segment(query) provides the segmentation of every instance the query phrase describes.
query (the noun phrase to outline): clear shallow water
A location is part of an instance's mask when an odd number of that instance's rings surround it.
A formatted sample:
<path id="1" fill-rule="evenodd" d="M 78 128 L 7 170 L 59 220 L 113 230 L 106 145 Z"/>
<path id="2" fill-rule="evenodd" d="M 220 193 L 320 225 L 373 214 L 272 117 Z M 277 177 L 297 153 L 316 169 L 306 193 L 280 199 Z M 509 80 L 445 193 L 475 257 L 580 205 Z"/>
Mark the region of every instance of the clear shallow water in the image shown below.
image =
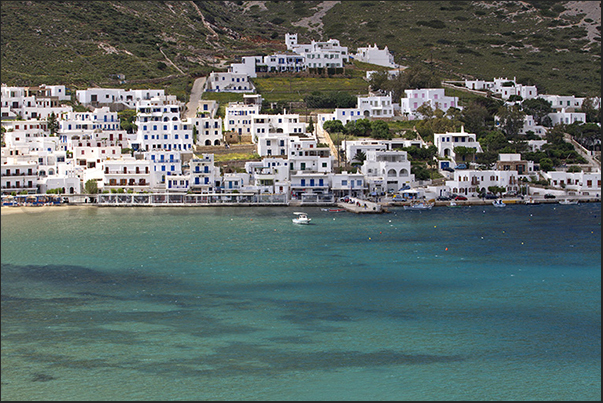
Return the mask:
<path id="1" fill-rule="evenodd" d="M 2 216 L 2 400 L 546 400 L 601 400 L 601 261 L 600 202 L 573 206 L 548 205 L 495 207 L 439 208 L 424 212 L 396 210 L 380 216 L 322 212 L 319 208 L 305 208 L 316 224 L 300 227 L 291 223 L 294 208 L 98 208 Z"/>

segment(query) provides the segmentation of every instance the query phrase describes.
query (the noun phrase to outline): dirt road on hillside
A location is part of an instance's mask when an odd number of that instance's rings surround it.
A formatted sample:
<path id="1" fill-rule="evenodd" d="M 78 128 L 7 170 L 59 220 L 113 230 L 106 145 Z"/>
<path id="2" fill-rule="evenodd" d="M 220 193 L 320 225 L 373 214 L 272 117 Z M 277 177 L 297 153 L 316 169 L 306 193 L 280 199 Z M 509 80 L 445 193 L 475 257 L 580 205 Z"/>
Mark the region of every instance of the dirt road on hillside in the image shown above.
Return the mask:
<path id="1" fill-rule="evenodd" d="M 194 82 L 191 92 L 189 101 L 186 106 L 185 118 L 191 118 L 196 117 L 197 108 L 200 101 L 203 93 L 203 89 L 205 85 L 206 77 L 198 77 Z"/>

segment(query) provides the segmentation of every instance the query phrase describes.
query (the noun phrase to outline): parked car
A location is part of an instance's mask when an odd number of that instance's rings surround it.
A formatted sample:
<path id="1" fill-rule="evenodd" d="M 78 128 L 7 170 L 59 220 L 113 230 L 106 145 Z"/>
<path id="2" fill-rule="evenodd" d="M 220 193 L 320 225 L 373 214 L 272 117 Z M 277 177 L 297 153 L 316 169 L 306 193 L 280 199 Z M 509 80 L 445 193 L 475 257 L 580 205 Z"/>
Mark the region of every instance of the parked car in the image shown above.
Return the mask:
<path id="1" fill-rule="evenodd" d="M 454 169 L 450 167 L 445 167 L 443 168 L 442 169 L 442 170 L 450 172 L 454 172 Z"/>
<path id="2" fill-rule="evenodd" d="M 555 199 L 556 197 L 555 195 L 551 194 L 545 194 L 544 197 L 546 199 Z"/>
<path id="3" fill-rule="evenodd" d="M 437 200 L 442 201 L 447 201 L 453 199 L 451 198 L 453 197 L 449 196 L 442 195 L 437 197 Z"/>
<path id="4" fill-rule="evenodd" d="M 461 195 L 457 195 L 459 196 L 456 196 L 454 200 L 455 200 L 459 201 L 468 200 L 467 197 Z"/>
<path id="5" fill-rule="evenodd" d="M 486 194 L 485 194 L 484 198 L 490 200 L 498 199 L 498 196 L 492 193 L 488 193 Z"/>
<path id="6" fill-rule="evenodd" d="M 467 168 L 466 164 L 460 164 L 454 167 L 456 168 L 453 169 L 467 169 Z"/>

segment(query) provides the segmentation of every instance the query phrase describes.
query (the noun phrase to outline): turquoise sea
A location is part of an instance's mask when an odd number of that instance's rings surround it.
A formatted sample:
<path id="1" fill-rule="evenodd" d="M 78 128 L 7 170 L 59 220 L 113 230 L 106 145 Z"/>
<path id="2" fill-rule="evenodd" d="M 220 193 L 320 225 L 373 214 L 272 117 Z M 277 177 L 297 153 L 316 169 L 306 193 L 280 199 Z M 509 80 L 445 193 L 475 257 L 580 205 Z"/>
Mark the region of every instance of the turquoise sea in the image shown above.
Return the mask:
<path id="1" fill-rule="evenodd" d="M 387 214 L 364 215 L 321 211 L 319 207 L 86 208 L 2 215 L 1 226 L 2 331 L 1 342 L 1 400 L 601 400 L 601 203 L 575 205 L 510 205 L 503 209 L 485 206 L 410 211 L 394 208 Z M 293 211 L 307 211 L 315 224 L 301 227 L 292 223 Z"/>

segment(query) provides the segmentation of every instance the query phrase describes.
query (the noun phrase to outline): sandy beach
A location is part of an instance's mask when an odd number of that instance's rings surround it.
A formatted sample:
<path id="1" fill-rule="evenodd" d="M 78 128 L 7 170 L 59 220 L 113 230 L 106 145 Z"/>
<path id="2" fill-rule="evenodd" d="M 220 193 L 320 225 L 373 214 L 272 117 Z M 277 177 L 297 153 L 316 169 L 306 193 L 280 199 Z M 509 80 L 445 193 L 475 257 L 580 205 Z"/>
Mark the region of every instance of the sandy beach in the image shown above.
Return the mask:
<path id="1" fill-rule="evenodd" d="M 64 205 L 44 206 L 19 206 L 13 207 L 3 206 L 0 208 L 1 216 L 16 214 L 32 214 L 52 212 L 63 211 L 86 208 L 98 208 L 94 205 L 70 205 L 62 204 Z"/>

